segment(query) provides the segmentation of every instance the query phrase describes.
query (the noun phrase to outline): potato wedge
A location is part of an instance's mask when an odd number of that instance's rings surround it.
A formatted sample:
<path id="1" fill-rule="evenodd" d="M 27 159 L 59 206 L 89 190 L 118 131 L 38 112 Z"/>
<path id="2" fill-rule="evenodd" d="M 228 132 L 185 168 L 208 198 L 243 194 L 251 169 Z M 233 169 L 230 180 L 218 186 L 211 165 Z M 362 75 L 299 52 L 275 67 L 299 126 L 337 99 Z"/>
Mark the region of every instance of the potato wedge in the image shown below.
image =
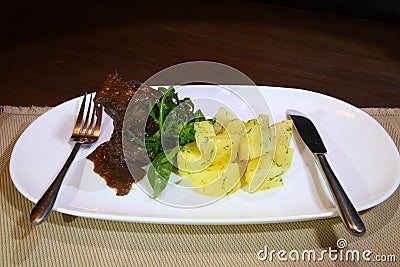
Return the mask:
<path id="1" fill-rule="evenodd" d="M 235 161 L 237 157 L 237 155 L 239 147 L 239 136 L 217 135 L 219 136 L 211 137 L 216 147 L 216 154 L 212 164 L 224 164 Z"/>
<path id="2" fill-rule="evenodd" d="M 276 147 L 289 147 L 292 136 L 292 126 L 293 124 L 291 120 L 286 120 L 279 122 L 272 125 L 272 131 L 274 132 L 275 142 Z"/>
<path id="3" fill-rule="evenodd" d="M 282 186 L 283 184 L 282 175 L 284 172 L 282 168 L 273 162 L 269 170 L 267 175 L 264 178 L 261 183 L 255 191 L 250 191 L 250 186 L 244 179 L 244 185 L 242 189 L 250 193 L 253 193 Z"/>
<path id="4" fill-rule="evenodd" d="M 221 124 L 220 123 L 216 121 L 213 126 L 214 128 L 214 132 L 217 134 L 219 134 L 223 128 Z"/>
<path id="5" fill-rule="evenodd" d="M 248 159 L 253 159 L 265 154 L 273 150 L 274 148 L 274 140 L 272 136 L 271 131 L 269 124 L 269 116 L 261 114 L 257 119 L 252 119 L 246 122 L 245 126 L 247 137 L 248 149 L 249 147 L 248 155 Z M 247 153 L 241 153 L 239 155 L 239 159 L 244 160 Z M 245 146 L 246 139 L 242 141 L 243 146 Z"/>
<path id="6" fill-rule="evenodd" d="M 278 176 L 267 178 L 260 186 L 255 192 L 259 192 L 265 190 L 267 190 L 280 187 L 284 185 L 282 177 L 282 175 L 278 175 Z"/>
<path id="7" fill-rule="evenodd" d="M 203 121 L 201 122 L 197 122 L 194 124 L 195 134 L 195 138 L 197 146 L 200 152 L 205 159 L 211 159 L 213 155 L 215 152 L 215 146 L 212 141 L 211 143 L 209 138 L 216 136 L 213 125 L 211 122 L 207 121 Z"/>
<path id="8" fill-rule="evenodd" d="M 210 160 L 205 160 L 202 156 L 195 142 L 192 142 L 187 144 L 181 148 L 177 155 L 177 164 L 180 171 L 197 172 L 203 170 L 208 167 L 211 162 Z"/>
<path id="9" fill-rule="evenodd" d="M 201 172 L 196 173 L 192 173 L 186 174 L 192 179 L 192 183 L 195 191 L 201 194 L 218 197 L 227 195 L 236 191 L 241 188 L 240 178 L 240 174 L 239 167 L 237 163 L 230 163 L 226 166 L 218 165 L 214 165 Z"/>
<path id="10" fill-rule="evenodd" d="M 194 124 L 195 136 L 196 143 L 199 148 L 199 143 L 202 142 L 203 139 L 208 138 L 212 136 L 216 136 L 213 124 L 209 121 L 203 121 L 199 122 L 195 122 Z"/>
<path id="11" fill-rule="evenodd" d="M 239 144 L 239 137 L 234 135 L 231 139 L 228 135 L 219 135 L 217 136 L 212 136 L 207 139 L 209 143 L 213 145 L 213 150 L 207 153 L 208 149 L 205 145 L 201 145 L 201 148 L 198 148 L 196 143 L 194 142 L 187 144 L 181 148 L 177 155 L 177 160 L 178 168 L 184 171 L 195 172 L 199 172 L 212 165 L 221 165 L 226 166 L 230 162 L 235 161 L 238 152 Z"/>
<path id="12" fill-rule="evenodd" d="M 276 143 L 276 147 L 274 156 L 274 160 L 278 165 L 282 167 L 283 171 L 286 172 L 289 168 L 291 164 L 293 158 L 294 150 L 288 146 L 290 146 L 290 142 L 292 138 L 292 124 L 293 124 L 291 120 L 286 120 L 276 123 L 272 127 L 274 134 Z"/>
<path id="13" fill-rule="evenodd" d="M 285 146 L 279 146 L 275 151 L 274 156 L 274 160 L 277 165 L 281 167 L 282 167 L 283 172 L 287 172 L 290 167 L 293 159 L 294 150 L 292 148 Z"/>
<path id="14" fill-rule="evenodd" d="M 225 129 L 229 122 L 230 122 L 234 120 L 238 120 L 239 119 L 235 116 L 225 108 L 224 107 L 220 107 L 214 117 L 215 118 L 217 123 L 223 127 L 224 127 Z"/>
<path id="15" fill-rule="evenodd" d="M 251 159 L 248 162 L 248 164 L 245 173 L 244 172 L 245 181 L 248 185 L 248 191 L 251 193 L 257 190 L 258 188 L 264 181 L 270 171 L 271 167 L 273 164 L 273 159 L 268 153 L 257 158 Z"/>

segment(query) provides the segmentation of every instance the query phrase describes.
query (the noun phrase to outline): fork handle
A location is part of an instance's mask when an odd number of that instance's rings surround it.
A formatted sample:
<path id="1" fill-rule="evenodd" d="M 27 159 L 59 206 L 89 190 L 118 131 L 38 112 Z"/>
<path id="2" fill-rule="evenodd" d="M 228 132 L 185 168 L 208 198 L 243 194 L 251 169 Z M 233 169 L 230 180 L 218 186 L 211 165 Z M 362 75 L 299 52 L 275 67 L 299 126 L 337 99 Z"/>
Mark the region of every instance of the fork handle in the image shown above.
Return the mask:
<path id="1" fill-rule="evenodd" d="M 78 151 L 82 144 L 76 142 L 69 156 L 64 164 L 62 168 L 52 183 L 43 195 L 36 204 L 32 210 L 30 216 L 30 220 L 33 225 L 37 225 L 41 223 L 46 218 L 53 207 L 59 191 L 61 185 L 65 175 L 67 172 L 70 166 Z"/>

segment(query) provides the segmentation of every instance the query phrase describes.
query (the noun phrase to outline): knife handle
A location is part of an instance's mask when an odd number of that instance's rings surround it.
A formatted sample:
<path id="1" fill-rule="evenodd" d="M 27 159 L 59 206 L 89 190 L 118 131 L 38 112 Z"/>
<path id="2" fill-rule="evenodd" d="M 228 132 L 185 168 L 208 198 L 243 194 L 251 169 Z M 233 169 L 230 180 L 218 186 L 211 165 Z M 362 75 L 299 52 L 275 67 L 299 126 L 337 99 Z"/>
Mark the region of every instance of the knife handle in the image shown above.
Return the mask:
<path id="1" fill-rule="evenodd" d="M 357 211 L 345 192 L 330 166 L 325 155 L 321 153 L 314 154 L 314 155 L 321 171 L 327 183 L 330 190 L 331 194 L 335 201 L 339 214 L 347 228 L 353 235 L 357 236 L 361 236 L 365 234 L 365 227 Z"/>

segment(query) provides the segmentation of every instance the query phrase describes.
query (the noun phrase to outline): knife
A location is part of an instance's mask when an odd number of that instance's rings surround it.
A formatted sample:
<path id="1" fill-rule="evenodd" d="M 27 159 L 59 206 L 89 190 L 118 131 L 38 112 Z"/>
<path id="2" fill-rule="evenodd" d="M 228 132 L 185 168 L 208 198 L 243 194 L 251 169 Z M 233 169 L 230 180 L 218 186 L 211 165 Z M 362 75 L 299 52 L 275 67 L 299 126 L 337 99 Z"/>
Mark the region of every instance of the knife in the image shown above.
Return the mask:
<path id="1" fill-rule="evenodd" d="M 340 216 L 345 225 L 352 235 L 361 236 L 365 233 L 365 227 L 357 211 L 345 192 L 330 166 L 325 155 L 327 154 L 327 150 L 317 130 L 312 121 L 299 111 L 288 109 L 287 113 L 292 121 L 297 132 L 305 144 L 311 151 L 322 174 L 334 200 Z"/>

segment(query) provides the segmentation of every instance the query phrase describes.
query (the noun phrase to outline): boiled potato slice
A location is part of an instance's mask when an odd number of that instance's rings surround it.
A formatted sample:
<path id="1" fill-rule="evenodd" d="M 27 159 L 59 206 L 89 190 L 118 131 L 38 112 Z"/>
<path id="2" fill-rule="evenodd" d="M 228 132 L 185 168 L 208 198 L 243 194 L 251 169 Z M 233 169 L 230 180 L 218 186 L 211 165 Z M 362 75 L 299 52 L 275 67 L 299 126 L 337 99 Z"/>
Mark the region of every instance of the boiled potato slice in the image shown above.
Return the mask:
<path id="1" fill-rule="evenodd" d="M 257 190 L 256 192 L 262 191 L 264 190 L 268 190 L 274 188 L 280 187 L 283 186 L 283 182 L 282 175 L 279 175 L 277 176 L 265 179 L 264 181 Z"/>
<path id="2" fill-rule="evenodd" d="M 237 158 L 241 161 L 247 161 L 250 157 L 250 146 L 249 141 L 247 137 L 247 134 L 246 134 L 240 138 L 239 148 Z"/>
<path id="3" fill-rule="evenodd" d="M 274 150 L 275 146 L 275 141 L 272 134 L 269 123 L 269 118 L 268 116 L 264 114 L 260 114 L 258 117 L 258 121 L 260 126 L 261 134 L 261 142 L 262 146 L 261 153 L 263 155 L 270 152 Z"/>
<path id="4" fill-rule="evenodd" d="M 245 134 L 245 127 L 244 123 L 227 110 L 225 108 L 221 107 L 215 116 L 216 121 L 214 125 L 215 132 L 219 134 L 224 134 L 228 133 L 228 135 L 236 135 L 241 136 Z"/>
<path id="5" fill-rule="evenodd" d="M 231 136 L 242 136 L 246 134 L 245 125 L 241 120 L 237 119 L 230 121 L 226 126 L 226 132 Z"/>
<path id="6" fill-rule="evenodd" d="M 186 159 L 190 161 L 194 161 L 198 160 L 201 156 L 201 154 L 195 142 L 191 142 L 183 146 L 180 152 L 181 154 L 185 156 Z"/>
<path id="7" fill-rule="evenodd" d="M 212 165 L 227 165 L 227 163 L 232 162 L 236 159 L 239 146 L 239 137 L 234 135 L 231 139 L 228 135 L 209 136 L 209 142 L 213 144 L 215 151 L 211 152 L 211 157 L 208 158 L 209 154 L 206 152 L 200 150 L 195 142 L 187 144 L 181 148 L 177 155 L 177 160 L 178 168 L 184 171 L 195 172 L 199 172 Z M 204 145 L 202 148 L 204 149 Z"/>
<path id="8" fill-rule="evenodd" d="M 213 141 L 216 147 L 216 154 L 214 160 L 211 164 L 225 164 L 231 162 L 233 162 L 237 157 L 237 155 L 239 147 L 239 136 L 219 135 L 210 138 L 213 140 Z"/>
<path id="9" fill-rule="evenodd" d="M 267 174 L 264 178 L 258 188 L 254 191 L 250 191 L 250 185 L 245 181 L 243 181 L 245 184 L 242 189 L 250 193 L 258 192 L 264 190 L 270 189 L 282 186 L 283 185 L 282 174 L 284 173 L 282 167 L 279 166 L 273 162 L 272 163 Z"/>
<path id="10" fill-rule="evenodd" d="M 275 137 L 275 142 L 277 147 L 289 147 L 292 136 L 292 120 L 285 120 L 280 122 L 276 123 L 271 127 Z"/>
<path id="11" fill-rule="evenodd" d="M 249 151 L 249 147 L 247 141 L 247 137 L 246 135 L 245 124 L 241 121 L 237 119 L 229 122 L 225 129 L 224 127 L 222 133 L 223 134 L 227 134 L 233 140 L 234 144 L 237 144 L 238 148 L 236 155 L 238 157 L 241 159 L 245 158 L 247 161 Z M 232 161 L 236 159 L 234 158 L 233 157 Z"/>
<path id="12" fill-rule="evenodd" d="M 216 134 L 219 134 L 220 132 L 223 128 L 221 124 L 219 122 L 215 121 L 214 125 L 213 123 L 214 131 Z"/>
<path id="13" fill-rule="evenodd" d="M 238 120 L 238 118 L 228 111 L 226 108 L 222 107 L 218 109 L 218 110 L 214 117 L 216 119 L 216 123 L 217 123 L 223 127 L 225 127 L 229 124 L 228 123 L 234 120 Z"/>
<path id="14" fill-rule="evenodd" d="M 185 174 L 183 174 L 192 179 L 192 183 L 195 191 L 201 194 L 218 197 L 227 195 L 236 191 L 241 188 L 240 178 L 240 174 L 239 167 L 237 163 L 230 163 L 226 166 L 220 165 L 214 165 L 201 172 Z"/>
<path id="15" fill-rule="evenodd" d="M 199 152 L 200 152 L 200 158 L 195 161 L 197 163 L 192 164 L 186 163 L 185 165 L 192 167 L 191 171 L 199 171 L 209 166 L 214 159 L 216 155 L 216 148 L 212 138 L 216 136 L 212 122 L 207 121 L 203 121 L 194 123 L 195 135 L 196 144 Z"/>
<path id="16" fill-rule="evenodd" d="M 200 149 L 200 146 L 203 144 L 201 143 L 206 143 L 211 136 L 216 136 L 213 125 L 211 122 L 207 121 L 201 121 L 203 122 L 198 122 L 194 123 L 195 137 L 196 143 L 198 148 Z"/>
<path id="17" fill-rule="evenodd" d="M 257 119 L 252 119 L 245 123 L 245 127 L 247 135 L 247 141 L 249 149 L 248 154 L 248 159 L 253 159 L 265 154 L 273 150 L 274 148 L 274 140 L 273 140 L 269 124 L 269 116 L 261 114 Z M 239 159 L 244 160 L 247 153 L 243 153 L 239 152 Z M 246 143 L 246 139 L 241 142 Z"/>
<path id="18" fill-rule="evenodd" d="M 275 163 L 273 163 L 269 172 L 263 183 L 260 186 L 257 191 L 260 191 L 274 188 L 278 187 L 283 186 L 283 182 L 282 175 L 284 172 L 282 168 Z"/>
<path id="19" fill-rule="evenodd" d="M 257 158 L 251 159 L 248 162 L 248 164 L 245 173 L 244 172 L 245 181 L 248 185 L 248 191 L 251 193 L 257 190 L 258 188 L 263 182 L 267 176 L 270 171 L 271 167 L 273 164 L 273 159 L 268 153 Z"/>
<path id="20" fill-rule="evenodd" d="M 179 170 L 186 171 L 197 172 L 203 170 L 210 165 L 211 161 L 212 160 L 207 160 L 203 158 L 195 142 L 191 142 L 182 147 L 180 151 L 178 152 L 177 157 L 177 162 Z"/>
<path id="21" fill-rule="evenodd" d="M 245 123 L 246 136 L 247 137 L 242 139 L 241 145 L 244 149 L 239 152 L 239 159 L 242 160 L 246 160 L 256 158 L 260 156 L 261 154 L 261 150 L 262 146 L 261 141 L 261 130 L 259 122 L 257 119 L 251 119 Z"/>
<path id="22" fill-rule="evenodd" d="M 278 165 L 282 167 L 284 172 L 288 170 L 291 164 L 293 157 L 294 150 L 289 147 L 292 136 L 292 120 L 284 120 L 273 125 L 272 128 L 274 132 L 276 143 L 276 147 L 274 156 L 274 160 Z"/>
<path id="23" fill-rule="evenodd" d="M 274 159 L 275 163 L 279 166 L 282 167 L 283 172 L 287 172 L 290 167 L 293 159 L 294 150 L 292 148 L 285 146 L 280 146 L 275 150 Z"/>
<path id="24" fill-rule="evenodd" d="M 239 146 L 242 138 L 245 134 L 245 124 L 224 108 L 222 106 L 218 111 L 215 116 L 216 121 L 213 126 L 214 133 L 218 132 L 217 138 L 211 138 L 214 142 L 217 147 L 217 152 L 216 157 L 224 157 L 226 154 L 226 150 L 231 153 L 229 159 L 225 159 L 229 162 L 233 162 L 236 158 L 239 150 Z M 200 138 L 205 136 L 210 137 L 210 132 L 212 132 L 209 125 L 199 125 L 199 130 L 201 131 L 197 136 L 197 130 L 195 125 L 196 134 L 195 135 L 196 141 L 200 150 L 203 150 L 199 147 L 200 143 Z M 218 151 L 218 146 L 225 148 L 223 149 L 219 149 Z M 224 160 L 218 160 L 220 162 Z M 230 142 L 232 144 L 227 144 Z M 230 147 L 232 149 L 227 149 Z M 220 153 L 222 155 L 217 155 Z"/>

